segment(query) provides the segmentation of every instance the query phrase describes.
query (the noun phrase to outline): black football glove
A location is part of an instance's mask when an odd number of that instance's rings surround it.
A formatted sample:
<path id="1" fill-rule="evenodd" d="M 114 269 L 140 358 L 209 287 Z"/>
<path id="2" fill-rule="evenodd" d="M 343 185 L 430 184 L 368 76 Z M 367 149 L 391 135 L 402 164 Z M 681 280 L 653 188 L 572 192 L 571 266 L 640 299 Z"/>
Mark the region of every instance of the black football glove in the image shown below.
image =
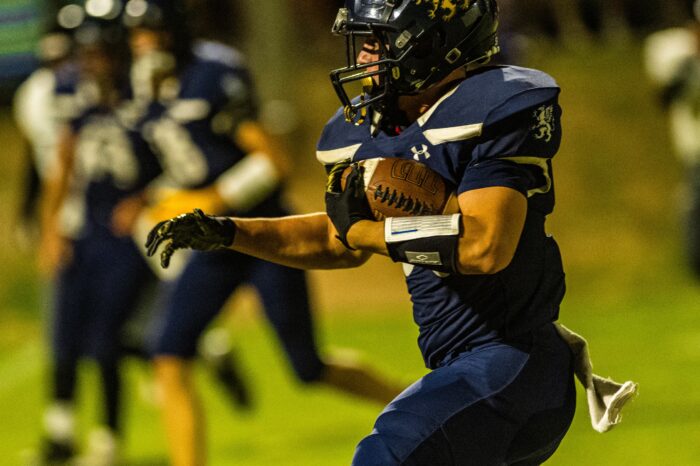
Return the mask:
<path id="1" fill-rule="evenodd" d="M 171 256 L 179 249 L 190 249 L 208 251 L 229 247 L 233 242 L 236 231 L 235 222 L 225 217 L 216 217 L 204 214 L 200 209 L 195 209 L 192 213 L 183 214 L 168 220 L 160 222 L 149 232 L 145 246 L 148 256 L 153 256 L 161 244 L 167 241 L 167 244 L 161 253 L 161 267 L 168 268 Z"/>
<path id="2" fill-rule="evenodd" d="M 361 220 L 374 220 L 371 210 L 367 201 L 364 189 L 361 168 L 356 164 L 352 164 L 347 160 L 334 165 L 329 173 L 326 188 L 325 201 L 327 214 L 338 232 L 337 238 L 350 250 L 355 250 L 347 243 L 347 235 L 352 225 Z M 341 189 L 341 178 L 343 173 L 348 166 L 352 166 L 352 170 L 347 177 L 345 189 Z"/>

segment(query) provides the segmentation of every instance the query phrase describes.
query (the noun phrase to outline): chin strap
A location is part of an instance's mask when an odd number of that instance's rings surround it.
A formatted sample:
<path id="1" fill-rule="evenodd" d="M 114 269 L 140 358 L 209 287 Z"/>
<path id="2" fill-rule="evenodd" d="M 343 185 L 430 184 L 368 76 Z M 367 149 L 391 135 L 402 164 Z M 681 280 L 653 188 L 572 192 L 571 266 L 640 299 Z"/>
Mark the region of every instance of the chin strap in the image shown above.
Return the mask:
<path id="1" fill-rule="evenodd" d="M 344 108 L 344 115 L 346 122 L 359 126 L 364 123 L 368 112 L 366 104 L 358 109 L 360 110 L 354 110 L 351 105 L 346 105 Z M 364 77 L 361 81 L 363 88 L 360 98 L 362 104 L 370 99 L 375 88 L 374 80 L 370 77 Z"/>

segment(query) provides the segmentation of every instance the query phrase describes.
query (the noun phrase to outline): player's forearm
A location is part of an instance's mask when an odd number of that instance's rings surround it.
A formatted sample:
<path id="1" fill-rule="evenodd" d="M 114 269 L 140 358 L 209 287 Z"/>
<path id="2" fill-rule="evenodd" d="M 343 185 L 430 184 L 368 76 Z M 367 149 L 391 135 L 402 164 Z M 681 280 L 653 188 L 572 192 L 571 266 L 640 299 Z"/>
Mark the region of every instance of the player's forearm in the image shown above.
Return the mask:
<path id="1" fill-rule="evenodd" d="M 518 192 L 507 188 L 495 187 L 471 191 L 460 195 L 460 203 L 461 211 L 458 240 L 453 249 L 445 250 L 437 245 L 441 236 L 435 238 L 435 251 L 455 257 L 455 267 L 460 274 L 491 274 L 496 273 L 508 266 L 514 255 L 523 227 L 527 210 L 527 199 Z M 385 231 L 385 222 L 362 220 L 352 225 L 347 235 L 348 244 L 356 249 L 382 255 L 389 256 Z M 414 251 L 422 251 L 425 245 L 410 243 L 414 247 L 419 247 Z M 396 249 L 392 257 L 396 260 Z M 402 242 L 393 241 L 394 245 Z"/>
<path id="2" fill-rule="evenodd" d="M 350 245 L 356 249 L 386 256 L 389 256 L 384 237 L 384 222 L 379 222 L 367 220 L 363 220 L 354 224 L 349 231 L 347 238 Z"/>
<path id="3" fill-rule="evenodd" d="M 53 179 L 48 179 L 42 184 L 39 208 L 40 231 L 47 232 L 55 228 L 55 221 L 57 217 L 62 197 L 60 184 L 59 180 Z"/>
<path id="4" fill-rule="evenodd" d="M 496 247 L 498 242 L 493 240 L 493 235 L 487 234 L 480 222 L 468 217 L 461 218 L 460 234 L 456 248 L 453 252 L 456 257 L 456 265 L 460 274 L 489 274 L 497 272 L 506 266 L 510 261 L 512 254 L 502 252 L 502 248 Z M 361 221 L 353 225 L 347 236 L 349 245 L 356 249 L 386 256 L 390 256 L 385 237 L 385 222 Z"/>
<path id="5" fill-rule="evenodd" d="M 73 168 L 74 159 L 75 139 L 74 135 L 67 130 L 61 136 L 58 148 L 56 171 L 53 176 L 47 177 L 44 181 L 41 188 L 40 213 L 40 221 L 42 230 L 53 229 L 55 226 L 55 220 L 68 190 L 69 178 Z"/>
<path id="6" fill-rule="evenodd" d="M 366 261 L 370 254 L 365 252 L 347 250 L 330 234 L 328 217 L 323 213 L 291 216 L 280 218 L 234 218 L 237 229 L 234 242 L 231 248 L 243 253 L 266 260 L 301 269 L 327 269 L 355 267 Z"/>

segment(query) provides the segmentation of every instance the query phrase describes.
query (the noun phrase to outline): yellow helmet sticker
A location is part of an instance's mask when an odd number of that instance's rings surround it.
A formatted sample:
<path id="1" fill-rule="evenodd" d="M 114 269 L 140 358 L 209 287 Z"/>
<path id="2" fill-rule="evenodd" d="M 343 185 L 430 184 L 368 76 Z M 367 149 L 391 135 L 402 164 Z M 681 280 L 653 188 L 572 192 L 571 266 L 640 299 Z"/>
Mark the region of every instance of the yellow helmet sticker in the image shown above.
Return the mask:
<path id="1" fill-rule="evenodd" d="M 425 4 L 428 8 L 429 18 L 434 19 L 439 16 L 441 20 L 448 22 L 453 19 L 459 9 L 463 10 L 467 10 L 469 7 L 475 0 L 415 0 L 417 5 Z"/>

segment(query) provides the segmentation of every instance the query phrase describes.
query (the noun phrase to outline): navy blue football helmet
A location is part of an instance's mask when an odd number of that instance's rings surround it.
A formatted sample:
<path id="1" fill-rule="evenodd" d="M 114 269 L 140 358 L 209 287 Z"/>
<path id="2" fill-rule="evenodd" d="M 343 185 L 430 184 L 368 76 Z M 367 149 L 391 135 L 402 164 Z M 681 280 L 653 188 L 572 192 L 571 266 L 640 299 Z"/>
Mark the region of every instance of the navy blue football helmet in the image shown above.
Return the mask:
<path id="1" fill-rule="evenodd" d="M 57 27 L 66 34 L 71 46 L 71 55 L 75 53 L 81 64 L 81 72 L 89 74 L 94 71 L 90 64 L 95 62 L 88 57 L 93 57 L 96 52 L 112 61 L 110 79 L 120 91 L 125 90 L 128 80 L 128 72 L 131 57 L 127 40 L 126 30 L 122 22 L 123 5 L 122 0 L 99 1 L 89 0 L 79 2 L 66 5 L 59 9 L 56 16 Z"/>
<path id="2" fill-rule="evenodd" d="M 187 13 L 184 1 L 180 0 L 130 0 L 125 3 L 124 14 L 124 24 L 129 28 L 141 28 L 162 31 L 168 33 L 171 37 L 171 52 L 179 59 L 188 58 L 191 52 L 191 33 L 187 21 Z"/>
<path id="3" fill-rule="evenodd" d="M 347 66 L 331 71 L 331 81 L 345 109 L 346 120 L 353 121 L 364 107 L 371 105 L 381 110 L 396 96 L 415 94 L 439 82 L 455 69 L 477 62 L 486 62 L 499 51 L 497 36 L 498 18 L 498 8 L 495 0 L 346 0 L 345 7 L 340 9 L 331 32 L 346 37 Z M 357 63 L 357 40 L 365 40 L 371 37 L 378 41 L 380 58 L 375 63 Z M 357 102 L 352 102 L 344 87 L 347 83 L 362 81 L 365 95 Z M 378 86 L 369 81 L 377 75 Z"/>
<path id="4" fill-rule="evenodd" d="M 88 0 L 78 3 L 73 3 L 66 5 L 59 10 L 56 17 L 56 24 L 71 37 L 74 44 L 78 47 L 100 47 L 115 58 L 128 60 L 128 49 L 126 39 L 126 30 L 123 25 L 121 17 L 123 5 L 121 0 L 115 0 L 99 2 Z"/>

